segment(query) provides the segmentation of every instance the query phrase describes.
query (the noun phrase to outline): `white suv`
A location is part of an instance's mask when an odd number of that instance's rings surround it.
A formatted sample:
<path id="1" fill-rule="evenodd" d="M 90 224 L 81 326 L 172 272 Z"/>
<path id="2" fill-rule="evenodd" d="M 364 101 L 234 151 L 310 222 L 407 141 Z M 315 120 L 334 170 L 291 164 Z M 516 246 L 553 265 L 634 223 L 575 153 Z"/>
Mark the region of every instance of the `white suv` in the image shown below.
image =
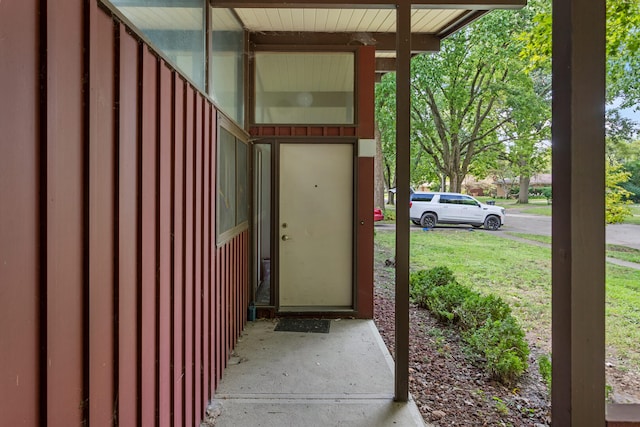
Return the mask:
<path id="1" fill-rule="evenodd" d="M 410 195 L 410 219 L 415 224 L 427 228 L 434 228 L 437 223 L 448 224 L 469 224 L 476 228 L 482 226 L 486 229 L 494 231 L 504 225 L 505 219 L 505 209 L 498 206 L 483 204 L 470 196 L 457 193 L 429 192 L 417 192 Z"/>

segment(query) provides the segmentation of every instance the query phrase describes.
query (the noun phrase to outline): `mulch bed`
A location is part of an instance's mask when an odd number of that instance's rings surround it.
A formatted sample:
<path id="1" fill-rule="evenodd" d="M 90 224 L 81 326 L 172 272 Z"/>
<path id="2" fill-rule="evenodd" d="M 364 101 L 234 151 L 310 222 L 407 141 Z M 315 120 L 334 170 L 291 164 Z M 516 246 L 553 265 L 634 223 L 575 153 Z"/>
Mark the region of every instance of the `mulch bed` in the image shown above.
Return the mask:
<path id="1" fill-rule="evenodd" d="M 464 353 L 464 346 L 456 331 L 439 322 L 423 309 L 411 304 L 410 311 L 410 392 L 425 420 L 436 426 L 546 426 L 550 424 L 550 397 L 537 369 L 537 349 L 532 346 L 528 372 L 518 382 L 507 387 L 493 380 Z M 394 271 L 392 266 L 385 267 L 384 262 L 376 262 L 375 283 L 375 322 L 388 348 L 393 356 L 395 332 L 394 319 L 395 308 L 394 297 Z"/>

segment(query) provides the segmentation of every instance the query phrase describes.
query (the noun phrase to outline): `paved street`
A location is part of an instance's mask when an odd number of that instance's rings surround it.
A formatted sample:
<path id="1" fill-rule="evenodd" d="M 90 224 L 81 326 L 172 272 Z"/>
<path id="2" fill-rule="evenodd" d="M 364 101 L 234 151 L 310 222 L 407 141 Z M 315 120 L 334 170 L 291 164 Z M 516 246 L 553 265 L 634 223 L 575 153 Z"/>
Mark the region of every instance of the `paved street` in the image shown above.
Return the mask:
<path id="1" fill-rule="evenodd" d="M 545 235 L 551 235 L 551 216 L 536 215 L 524 213 L 516 210 L 507 210 L 505 225 L 501 229 L 494 233 L 519 233 Z M 628 224 L 615 224 L 606 226 L 606 242 L 610 244 L 616 244 L 631 247 L 640 250 L 640 226 Z M 376 229 L 395 229 L 395 224 L 376 224 Z M 441 229 L 448 228 L 458 228 L 465 229 L 470 227 L 465 225 L 455 226 L 446 226 L 437 227 Z M 411 231 L 420 231 L 422 227 L 411 225 Z"/>
<path id="2" fill-rule="evenodd" d="M 545 235 L 551 235 L 551 217 L 547 216 L 535 215 L 517 212 L 507 211 L 507 215 L 505 225 L 500 231 L 505 232 L 512 232 Z M 640 249 L 640 226 L 628 224 L 614 224 L 606 226 L 606 242 L 610 244 L 615 244 Z"/>

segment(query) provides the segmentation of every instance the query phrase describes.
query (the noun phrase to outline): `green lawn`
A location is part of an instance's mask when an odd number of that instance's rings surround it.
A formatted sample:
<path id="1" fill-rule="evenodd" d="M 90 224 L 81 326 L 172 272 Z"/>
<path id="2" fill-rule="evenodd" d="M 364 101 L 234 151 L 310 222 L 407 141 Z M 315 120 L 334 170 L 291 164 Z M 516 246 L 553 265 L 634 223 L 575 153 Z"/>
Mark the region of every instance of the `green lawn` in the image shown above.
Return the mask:
<path id="1" fill-rule="evenodd" d="M 640 225 L 640 205 L 635 204 L 637 205 L 630 205 L 629 207 L 631 211 L 632 215 L 632 216 L 626 218 L 624 222 L 624 223 L 629 224 Z"/>
<path id="2" fill-rule="evenodd" d="M 411 270 L 425 269 L 444 264 L 454 271 L 459 281 L 485 293 L 492 293 L 500 296 L 512 306 L 514 312 L 527 332 L 529 340 L 549 352 L 551 328 L 551 256 L 550 249 L 504 239 L 487 233 L 452 230 L 411 233 Z M 609 356 L 615 355 L 625 357 L 631 369 L 640 370 L 640 271 L 607 264 L 607 303 L 606 307 L 607 349 Z M 395 236 L 393 232 L 377 231 L 376 243 L 392 254 Z"/>
<path id="3" fill-rule="evenodd" d="M 622 260 L 640 264 L 640 250 L 619 245 L 607 244 L 606 256 Z M 552 240 L 551 236 L 538 235 L 522 233 L 508 232 L 507 234 L 526 239 L 543 243 L 550 244 Z"/>
<path id="4" fill-rule="evenodd" d="M 506 208 L 511 209 L 516 208 L 526 213 L 550 216 L 552 215 L 552 205 L 546 205 L 546 201 L 537 199 L 535 199 L 527 205 L 520 205 L 512 203 L 502 205 Z M 629 224 L 640 225 L 640 205 L 629 205 L 632 215 L 626 218 L 622 223 Z"/>

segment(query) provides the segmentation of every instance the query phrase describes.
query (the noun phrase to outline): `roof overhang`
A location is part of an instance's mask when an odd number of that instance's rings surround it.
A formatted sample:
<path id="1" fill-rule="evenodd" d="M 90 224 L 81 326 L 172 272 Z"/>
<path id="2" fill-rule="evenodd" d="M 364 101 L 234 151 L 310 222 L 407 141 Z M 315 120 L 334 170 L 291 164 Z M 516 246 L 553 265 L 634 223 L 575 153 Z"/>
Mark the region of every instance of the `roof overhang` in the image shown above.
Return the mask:
<path id="1" fill-rule="evenodd" d="M 320 46 L 345 46 L 364 45 L 375 46 L 379 74 L 393 71 L 396 45 L 396 10 L 398 3 L 387 0 L 368 0 L 344 2 L 340 0 L 305 0 L 293 1 L 271 0 L 210 0 L 211 7 L 231 9 L 248 33 L 251 44 L 260 49 L 290 46 L 316 48 Z M 498 9 L 517 9 L 526 6 L 526 0 L 410 0 L 412 12 L 411 21 L 411 54 L 439 51 L 441 40 L 462 28 L 491 10 Z"/>

